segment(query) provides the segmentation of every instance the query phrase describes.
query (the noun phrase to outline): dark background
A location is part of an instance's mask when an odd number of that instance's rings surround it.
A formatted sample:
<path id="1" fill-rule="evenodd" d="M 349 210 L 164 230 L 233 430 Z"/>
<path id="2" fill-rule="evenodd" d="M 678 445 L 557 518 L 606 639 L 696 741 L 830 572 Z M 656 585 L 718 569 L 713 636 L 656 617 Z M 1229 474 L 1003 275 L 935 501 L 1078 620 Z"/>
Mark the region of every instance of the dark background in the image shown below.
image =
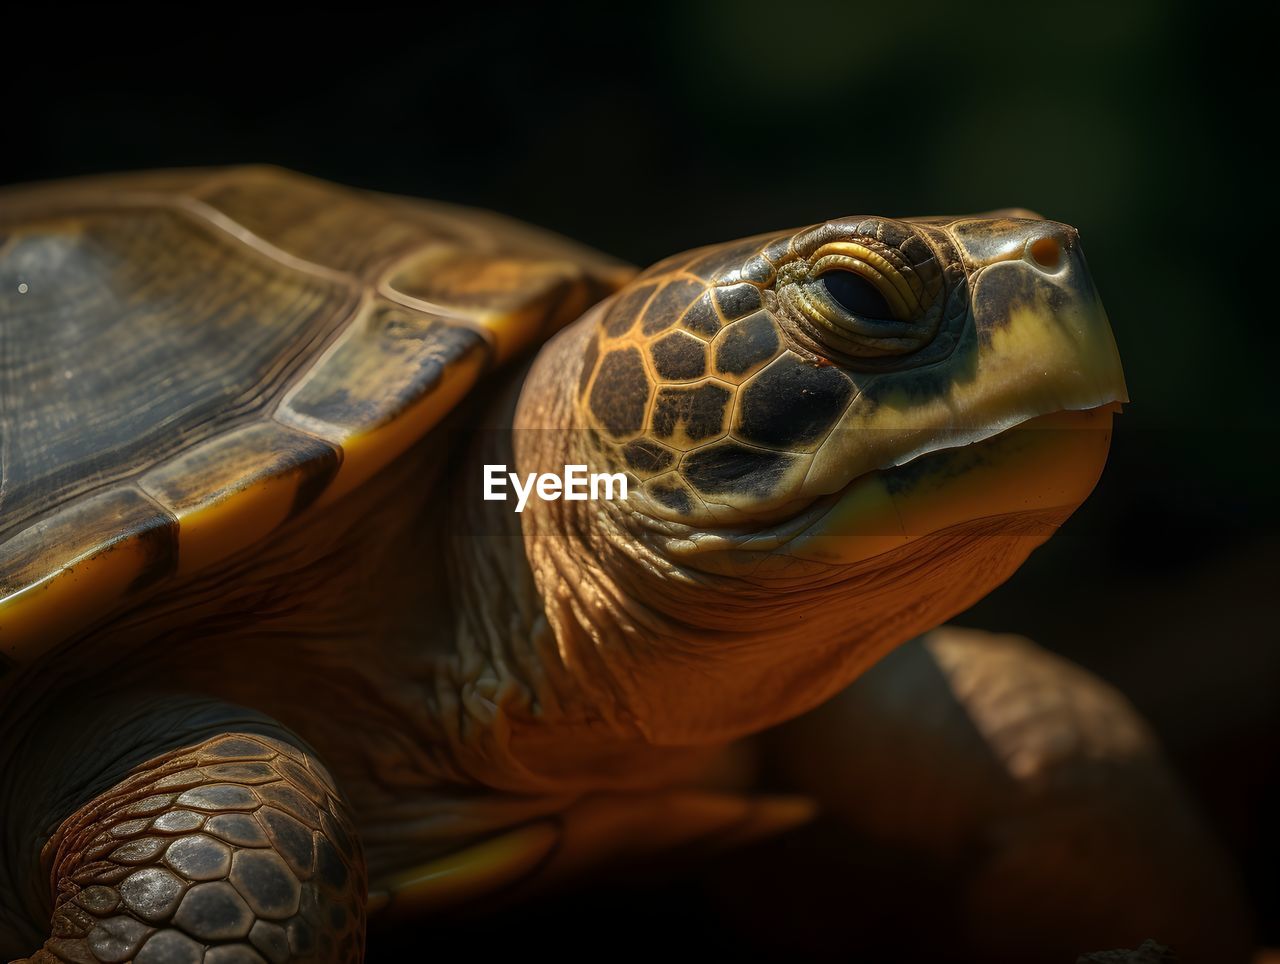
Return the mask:
<path id="1" fill-rule="evenodd" d="M 958 621 L 1027 634 L 1116 683 L 1157 726 L 1177 767 L 1244 871 L 1266 941 L 1280 944 L 1280 657 L 1274 625 L 1277 529 L 1272 447 L 1277 354 L 1272 168 L 1261 156 L 1275 110 L 1259 101 L 1265 52 L 1259 28 L 1226 5 L 1020 3 L 974 11 L 962 4 L 795 4 L 779 2 L 620 7 L 612 15 L 485 8 L 420 17 L 358 8 L 272 20 L 247 9 L 91 18 L 79 11 L 34 20 L 5 13 L 0 43 L 6 68 L 0 183 L 133 168 L 268 161 L 353 185 L 485 206 L 523 217 L 640 264 L 696 245 L 851 213 L 962 213 L 1018 204 L 1078 226 L 1121 347 L 1133 401 L 1120 420 L 1111 460 L 1093 500 L 1008 583 Z M 696 873 L 672 882 L 608 897 L 579 895 L 571 909 L 537 911 L 562 936 L 589 918 L 602 933 L 635 911 L 617 905 L 641 898 L 672 926 L 692 927 L 680 950 L 730 946 Z M 667 941 L 663 926 L 638 941 Z"/>

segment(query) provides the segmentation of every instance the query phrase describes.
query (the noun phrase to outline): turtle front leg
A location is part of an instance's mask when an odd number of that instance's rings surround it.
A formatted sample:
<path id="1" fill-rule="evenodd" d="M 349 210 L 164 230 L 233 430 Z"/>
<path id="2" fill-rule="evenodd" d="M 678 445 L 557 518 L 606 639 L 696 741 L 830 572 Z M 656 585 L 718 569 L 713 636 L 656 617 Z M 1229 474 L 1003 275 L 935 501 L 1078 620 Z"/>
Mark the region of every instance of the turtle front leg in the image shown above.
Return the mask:
<path id="1" fill-rule="evenodd" d="M 43 848 L 41 863 L 51 876 L 53 908 L 48 939 L 28 963 L 131 961 L 144 964 L 318 961 L 349 964 L 363 960 L 367 887 L 363 858 L 347 805 L 322 763 L 282 727 L 226 728 L 202 739 L 153 756 L 65 818 Z M 77 767 L 93 769 L 94 761 L 79 761 Z"/>
<path id="2" fill-rule="evenodd" d="M 1249 958 L 1247 915 L 1233 873 L 1166 764 L 1154 735 L 1123 696 L 1096 677 L 1020 637 L 947 627 L 905 645 L 829 703 L 764 737 L 763 747 L 775 777 L 816 797 L 828 815 L 820 849 L 825 862 L 846 853 L 849 907 L 881 902 L 869 915 L 906 920 L 893 900 L 915 906 L 908 919 L 932 921 L 931 928 L 894 942 L 945 933 L 944 950 L 984 960 L 1067 961 L 1086 951 L 1135 945 L 1150 937 L 1174 947 L 1182 961 L 1225 963 Z M 822 893 L 818 903 L 841 897 Z M 873 886 L 856 889 L 869 876 Z"/>

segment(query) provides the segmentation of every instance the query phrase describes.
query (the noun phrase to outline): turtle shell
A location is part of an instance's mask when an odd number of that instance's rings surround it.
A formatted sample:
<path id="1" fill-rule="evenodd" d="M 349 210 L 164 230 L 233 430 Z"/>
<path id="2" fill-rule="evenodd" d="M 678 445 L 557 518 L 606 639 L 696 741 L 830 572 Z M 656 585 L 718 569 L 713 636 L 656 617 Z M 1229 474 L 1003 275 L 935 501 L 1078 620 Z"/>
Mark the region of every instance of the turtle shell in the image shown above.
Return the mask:
<path id="1" fill-rule="evenodd" d="M 136 173 L 5 189 L 0 202 L 0 667 L 29 661 L 115 608 L 173 577 L 189 575 L 262 539 L 287 520 L 319 508 L 353 490 L 427 432 L 475 385 L 482 373 L 543 339 L 631 277 L 630 268 L 559 237 L 488 212 L 352 190 L 273 168 Z"/>

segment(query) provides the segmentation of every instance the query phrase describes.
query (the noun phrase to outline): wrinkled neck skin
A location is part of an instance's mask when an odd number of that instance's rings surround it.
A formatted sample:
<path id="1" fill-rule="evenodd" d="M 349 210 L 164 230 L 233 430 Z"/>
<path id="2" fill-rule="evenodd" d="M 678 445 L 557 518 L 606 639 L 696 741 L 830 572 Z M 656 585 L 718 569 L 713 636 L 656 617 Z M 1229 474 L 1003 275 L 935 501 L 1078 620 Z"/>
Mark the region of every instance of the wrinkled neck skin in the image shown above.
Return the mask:
<path id="1" fill-rule="evenodd" d="M 650 626 L 641 595 L 631 596 L 625 581 L 632 566 L 626 558 L 600 565 L 589 561 L 598 529 L 588 525 L 572 538 L 532 539 L 526 532 L 541 502 L 533 496 L 522 514 L 514 511 L 515 503 L 480 500 L 480 466 L 493 463 L 517 470 L 521 463 L 513 448 L 513 417 L 524 380 L 517 376 L 488 412 L 467 451 L 464 470 L 455 473 L 455 488 L 446 501 L 457 508 L 447 527 L 447 585 L 452 598 L 453 645 L 447 658 L 435 662 L 433 692 L 443 720 L 464 719 L 451 733 L 450 759 L 456 772 L 491 787 L 521 793 L 578 793 L 601 789 L 630 789 L 716 780 L 725 740 L 710 740 L 676 748 L 652 739 L 647 727 L 648 712 L 637 712 L 633 690 L 614 674 L 632 671 L 610 656 Z M 548 442 L 572 432 L 530 432 Z M 664 633 L 659 624 L 652 623 L 657 639 Z"/>
<path id="2" fill-rule="evenodd" d="M 522 526 L 525 556 L 537 591 L 529 606 L 543 605 L 534 645 L 550 696 L 538 716 L 542 726 L 522 728 L 513 744 L 529 765 L 540 769 L 572 748 L 602 739 L 626 758 L 638 748 L 704 747 L 736 739 L 800 714 L 829 698 L 898 644 L 934 626 L 975 601 L 1020 564 L 1032 547 L 1026 538 L 1010 538 L 1007 522 L 990 538 L 982 538 L 982 522 L 948 530 L 854 566 L 839 567 L 787 558 L 743 546 L 732 572 L 708 572 L 673 548 L 697 533 L 680 532 L 646 517 L 629 501 L 542 501 L 532 497 L 520 516 L 499 502 L 511 526 Z M 545 348 L 528 377 L 514 419 L 513 445 L 516 465 L 521 474 L 579 462 L 592 469 L 586 430 L 546 430 L 544 426 L 579 426 L 573 390 L 577 384 L 582 324 Z"/>

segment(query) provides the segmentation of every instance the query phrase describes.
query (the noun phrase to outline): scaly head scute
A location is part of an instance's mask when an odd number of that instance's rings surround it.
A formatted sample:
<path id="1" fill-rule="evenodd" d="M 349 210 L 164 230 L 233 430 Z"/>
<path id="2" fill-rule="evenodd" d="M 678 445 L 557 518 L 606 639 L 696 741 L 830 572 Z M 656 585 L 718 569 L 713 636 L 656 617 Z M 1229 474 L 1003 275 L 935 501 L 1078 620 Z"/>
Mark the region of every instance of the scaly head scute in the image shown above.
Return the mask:
<path id="1" fill-rule="evenodd" d="M 853 217 L 694 251 L 659 263 L 589 314 L 544 352 L 527 385 L 517 426 L 549 428 L 543 392 L 563 399 L 556 418 L 570 426 L 568 450 L 539 453 L 544 467 L 571 460 L 630 475 L 630 494 L 623 505 L 543 507 L 558 531 L 589 532 L 585 553 L 619 592 L 672 619 L 669 636 L 689 635 L 682 654 L 705 646 L 704 629 L 740 639 L 735 651 L 754 653 L 749 671 L 716 657 L 721 692 L 754 701 L 748 720 L 727 694 L 718 709 L 689 694 L 704 718 L 671 724 L 675 734 L 734 734 L 793 714 L 834 691 L 886 650 L 971 604 L 1008 576 L 1089 494 L 1106 459 L 1112 411 L 1127 397 L 1117 351 L 1073 228 L 1019 211 L 982 216 L 903 219 Z"/>

